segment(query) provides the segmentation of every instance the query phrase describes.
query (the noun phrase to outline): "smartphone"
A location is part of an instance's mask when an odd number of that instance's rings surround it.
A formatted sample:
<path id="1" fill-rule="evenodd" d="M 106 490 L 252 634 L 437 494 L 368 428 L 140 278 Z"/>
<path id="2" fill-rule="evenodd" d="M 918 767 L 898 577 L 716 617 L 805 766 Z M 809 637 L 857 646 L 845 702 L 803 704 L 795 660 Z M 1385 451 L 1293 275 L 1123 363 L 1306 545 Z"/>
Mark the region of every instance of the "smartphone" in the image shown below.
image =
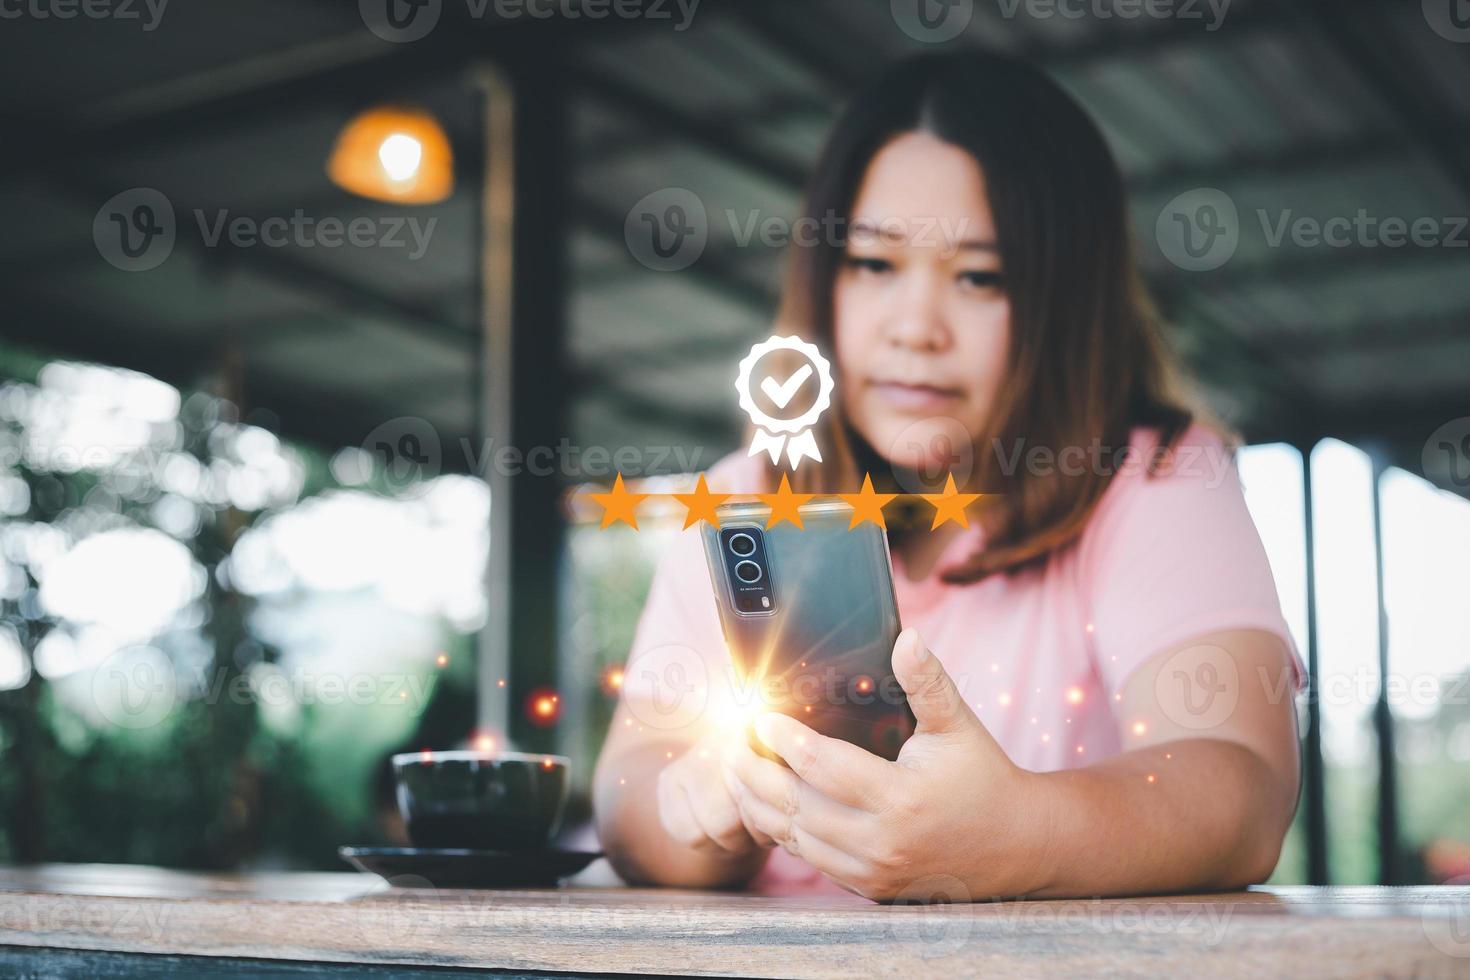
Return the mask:
<path id="1" fill-rule="evenodd" d="M 892 651 L 900 629 L 885 531 L 868 522 L 850 530 L 851 506 L 835 500 L 802 507 L 802 529 L 785 522 L 766 530 L 769 508 L 758 503 L 725 505 L 717 509 L 718 525 L 703 524 L 705 552 L 725 638 L 737 671 L 736 690 L 743 707 L 781 711 L 823 734 L 847 741 L 891 761 L 915 728 L 914 716 L 891 668 Z M 752 736 L 752 745 L 764 755 L 771 756 Z"/>

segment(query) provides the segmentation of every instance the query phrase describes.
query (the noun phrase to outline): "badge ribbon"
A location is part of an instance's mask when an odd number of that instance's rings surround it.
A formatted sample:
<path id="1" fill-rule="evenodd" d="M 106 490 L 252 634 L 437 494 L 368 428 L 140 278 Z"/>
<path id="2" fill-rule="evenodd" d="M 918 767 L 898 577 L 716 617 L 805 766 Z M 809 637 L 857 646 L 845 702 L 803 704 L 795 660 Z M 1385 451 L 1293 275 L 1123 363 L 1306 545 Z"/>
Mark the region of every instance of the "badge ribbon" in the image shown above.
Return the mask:
<path id="1" fill-rule="evenodd" d="M 830 365 L 815 345 L 795 337 L 773 336 L 754 346 L 740 364 L 736 385 L 740 406 L 756 427 L 747 456 L 754 456 L 764 451 L 775 464 L 784 450 L 793 470 L 807 457 L 821 463 L 822 457 L 812 430 L 823 412 L 830 407 L 832 393 L 835 387 Z M 778 350 L 790 350 L 800 353 L 816 371 L 820 385 L 818 395 L 811 407 L 799 417 L 792 419 L 775 418 L 762 411 L 755 401 L 751 388 L 752 374 L 758 362 L 767 355 Z"/>

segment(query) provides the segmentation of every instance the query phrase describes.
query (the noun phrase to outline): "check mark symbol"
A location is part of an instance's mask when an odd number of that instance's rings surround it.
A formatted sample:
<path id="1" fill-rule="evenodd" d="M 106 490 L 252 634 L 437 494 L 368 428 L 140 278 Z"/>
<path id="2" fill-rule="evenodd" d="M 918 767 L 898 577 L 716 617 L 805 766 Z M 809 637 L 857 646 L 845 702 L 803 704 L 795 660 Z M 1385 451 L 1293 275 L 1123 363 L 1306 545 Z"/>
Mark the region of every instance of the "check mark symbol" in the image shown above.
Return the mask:
<path id="1" fill-rule="evenodd" d="M 761 383 L 761 389 L 778 408 L 784 409 L 791 401 L 797 392 L 813 372 L 812 366 L 808 364 L 803 366 L 783 383 L 779 383 L 770 377 L 764 378 Z"/>

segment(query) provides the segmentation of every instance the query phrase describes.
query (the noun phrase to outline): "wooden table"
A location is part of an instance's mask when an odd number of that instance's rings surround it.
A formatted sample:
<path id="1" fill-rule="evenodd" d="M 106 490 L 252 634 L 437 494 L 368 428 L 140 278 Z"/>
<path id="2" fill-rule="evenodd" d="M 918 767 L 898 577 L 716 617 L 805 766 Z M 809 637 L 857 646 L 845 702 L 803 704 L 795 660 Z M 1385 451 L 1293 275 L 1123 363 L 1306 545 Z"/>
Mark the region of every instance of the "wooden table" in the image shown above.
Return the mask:
<path id="1" fill-rule="evenodd" d="M 0 870 L 0 976 L 196 975 L 291 977 L 326 972 L 365 976 L 445 977 L 491 968 L 513 976 L 612 974 L 919 977 L 975 975 L 1261 977 L 1373 976 L 1470 977 L 1470 888 L 1277 888 L 1222 895 L 1081 901 L 880 906 L 855 898 L 807 898 L 597 887 L 487 892 L 390 889 L 377 879 L 355 874 L 198 874 L 139 867 L 52 865 Z"/>

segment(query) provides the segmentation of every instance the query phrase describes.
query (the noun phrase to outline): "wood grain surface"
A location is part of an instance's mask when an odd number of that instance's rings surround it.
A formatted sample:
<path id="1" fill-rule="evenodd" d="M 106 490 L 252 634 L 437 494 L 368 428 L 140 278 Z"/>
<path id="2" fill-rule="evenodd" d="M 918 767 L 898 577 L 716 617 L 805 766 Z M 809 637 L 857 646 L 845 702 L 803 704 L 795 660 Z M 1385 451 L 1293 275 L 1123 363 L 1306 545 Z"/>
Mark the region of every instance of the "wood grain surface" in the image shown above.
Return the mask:
<path id="1" fill-rule="evenodd" d="M 1470 888 L 1277 888 L 1230 894 L 1123 899 L 879 906 L 859 899 L 589 887 L 515 891 L 453 891 L 390 887 L 368 876 L 349 874 L 195 874 L 136 866 L 48 866 L 0 869 L 0 943 L 4 946 L 302 962 L 494 969 L 532 974 L 543 972 L 792 977 L 1000 975 L 1254 977 L 1377 976 L 1470 977 Z"/>

